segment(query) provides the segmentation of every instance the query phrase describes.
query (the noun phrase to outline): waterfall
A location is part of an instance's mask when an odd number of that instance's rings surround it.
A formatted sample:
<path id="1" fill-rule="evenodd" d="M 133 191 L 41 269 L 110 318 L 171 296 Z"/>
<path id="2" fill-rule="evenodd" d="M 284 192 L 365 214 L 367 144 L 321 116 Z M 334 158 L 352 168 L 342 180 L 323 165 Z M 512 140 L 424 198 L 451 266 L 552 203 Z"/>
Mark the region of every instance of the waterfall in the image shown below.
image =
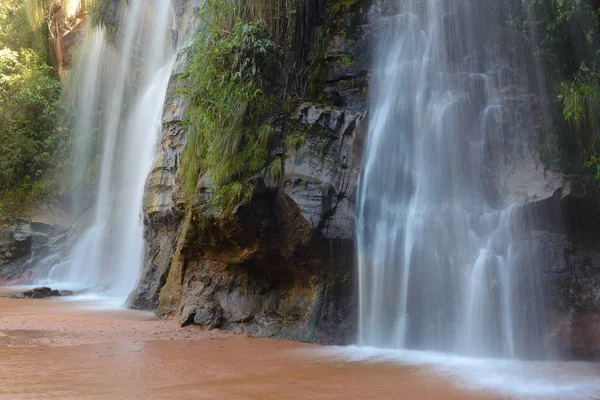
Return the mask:
<path id="1" fill-rule="evenodd" d="M 151 167 L 161 127 L 162 113 L 174 59 L 170 38 L 173 15 L 170 1 L 135 0 L 122 7 L 121 29 L 116 33 L 100 27 L 90 29 L 82 46 L 83 51 L 74 69 L 70 86 L 76 101 L 76 128 L 74 144 L 75 167 L 72 176 L 73 210 L 77 215 L 90 208 L 85 206 L 90 190 L 85 183 L 91 181 L 97 186 L 92 189 L 95 195 L 89 217 L 89 228 L 81 234 L 72 251 L 68 262 L 62 264 L 60 271 L 53 271 L 52 278 L 66 281 L 78 287 L 92 290 L 124 301 L 135 285 L 140 273 L 143 259 L 143 229 L 141 208 L 145 182 Z"/>
<path id="2" fill-rule="evenodd" d="M 491 182 L 490 170 L 495 165 L 508 162 L 523 144 L 523 109 L 518 96 L 531 88 L 527 78 L 525 49 L 507 35 L 494 29 L 503 7 L 486 0 L 427 0 L 420 2 L 406 2 L 398 14 L 387 18 L 377 33 L 377 51 L 372 83 L 373 88 L 369 134 L 358 197 L 357 234 L 359 277 L 359 344 L 376 347 L 440 351 L 485 357 L 542 358 L 548 353 L 543 336 L 545 321 L 541 277 L 534 264 L 520 265 L 515 255 L 518 242 L 515 230 L 520 218 L 508 196 Z"/>

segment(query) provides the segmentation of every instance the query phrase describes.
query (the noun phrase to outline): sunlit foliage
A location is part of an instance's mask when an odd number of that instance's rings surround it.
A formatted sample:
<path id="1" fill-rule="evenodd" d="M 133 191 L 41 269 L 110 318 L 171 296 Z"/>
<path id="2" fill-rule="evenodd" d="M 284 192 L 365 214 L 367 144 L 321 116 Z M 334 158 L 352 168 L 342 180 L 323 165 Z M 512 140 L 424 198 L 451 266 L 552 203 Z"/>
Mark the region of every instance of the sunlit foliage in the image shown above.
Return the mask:
<path id="1" fill-rule="evenodd" d="M 52 68 L 47 64 L 47 41 L 43 32 L 34 33 L 29 28 L 27 15 L 22 0 L 0 0 L 0 212 L 17 208 L 32 197 L 43 197 L 55 192 L 57 184 L 52 173 L 60 164 L 59 149 L 64 148 L 63 131 L 59 128 L 61 88 Z"/>

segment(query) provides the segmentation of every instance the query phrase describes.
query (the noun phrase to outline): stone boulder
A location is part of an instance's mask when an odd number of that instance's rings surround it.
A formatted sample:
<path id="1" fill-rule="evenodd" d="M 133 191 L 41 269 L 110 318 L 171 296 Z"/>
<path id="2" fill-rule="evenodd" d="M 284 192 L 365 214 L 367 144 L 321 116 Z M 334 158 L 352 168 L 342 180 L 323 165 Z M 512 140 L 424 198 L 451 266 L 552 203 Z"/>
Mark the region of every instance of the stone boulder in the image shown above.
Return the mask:
<path id="1" fill-rule="evenodd" d="M 69 296 L 73 295 L 73 292 L 68 290 L 54 290 L 48 287 L 39 287 L 31 290 L 20 293 L 10 296 L 11 299 L 42 299 L 54 297 L 58 297 Z"/>

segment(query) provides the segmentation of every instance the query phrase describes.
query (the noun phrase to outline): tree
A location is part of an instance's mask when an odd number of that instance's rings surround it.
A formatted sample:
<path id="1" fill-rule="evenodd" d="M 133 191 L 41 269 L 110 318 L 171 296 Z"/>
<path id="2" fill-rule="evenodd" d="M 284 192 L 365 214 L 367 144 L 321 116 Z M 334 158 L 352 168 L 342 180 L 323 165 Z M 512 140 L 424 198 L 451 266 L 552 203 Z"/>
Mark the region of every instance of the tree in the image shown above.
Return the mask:
<path id="1" fill-rule="evenodd" d="M 53 69 L 47 63 L 47 42 L 44 38 L 44 33 L 30 31 L 25 8 L 21 0 L 0 0 L 0 211 L 24 203 L 31 196 L 44 196 L 55 190 L 56 185 L 51 173 L 60 165 L 58 153 L 64 146 L 64 133 L 60 126 L 61 115 L 60 110 L 61 87 Z"/>

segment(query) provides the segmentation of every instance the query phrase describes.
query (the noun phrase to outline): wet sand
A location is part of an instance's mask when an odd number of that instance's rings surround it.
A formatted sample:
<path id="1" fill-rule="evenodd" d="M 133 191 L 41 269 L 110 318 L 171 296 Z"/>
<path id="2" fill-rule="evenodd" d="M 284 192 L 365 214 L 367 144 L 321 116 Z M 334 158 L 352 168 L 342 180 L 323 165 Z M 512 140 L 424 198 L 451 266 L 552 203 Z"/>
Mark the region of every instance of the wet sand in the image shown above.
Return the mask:
<path id="1" fill-rule="evenodd" d="M 0 399 L 291 399 L 324 399 L 489 400 L 502 398 L 461 391 L 453 387 L 451 382 L 437 376 L 417 372 L 414 368 L 389 364 L 349 363 L 331 358 L 315 356 L 315 346 L 288 341 L 237 336 L 215 331 L 207 332 L 194 327 L 180 328 L 172 321 L 159 321 L 150 313 L 130 311 L 105 311 L 82 308 L 81 304 L 59 300 L 13 300 L 0 297 Z"/>

